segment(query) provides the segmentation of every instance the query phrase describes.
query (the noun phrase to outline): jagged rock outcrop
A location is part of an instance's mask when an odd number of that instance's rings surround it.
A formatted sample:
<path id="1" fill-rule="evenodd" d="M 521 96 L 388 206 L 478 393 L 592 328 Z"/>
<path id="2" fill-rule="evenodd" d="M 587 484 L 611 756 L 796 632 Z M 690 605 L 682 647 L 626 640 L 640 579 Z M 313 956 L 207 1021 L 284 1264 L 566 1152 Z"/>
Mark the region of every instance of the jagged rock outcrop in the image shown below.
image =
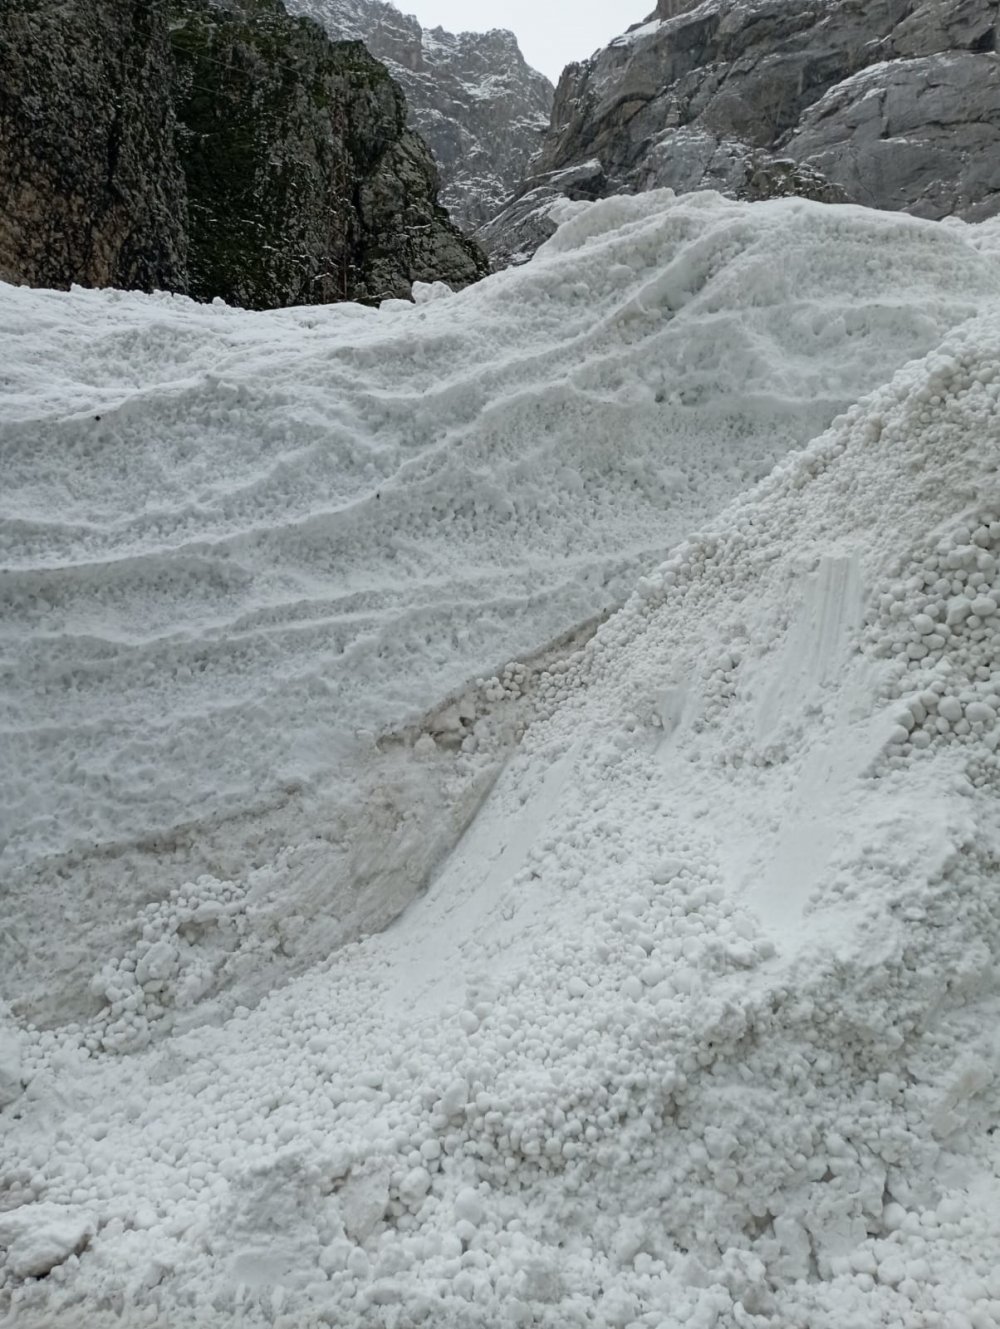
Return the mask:
<path id="1" fill-rule="evenodd" d="M 55 6 L 31 0 L 4 0 L 0 24 L 0 280 L 61 288 L 77 281 L 84 285 L 183 289 L 186 278 L 185 183 L 175 150 L 173 109 L 169 95 L 171 59 L 163 8 L 148 0 L 89 0 Z"/>
<path id="2" fill-rule="evenodd" d="M 586 62 L 567 68 L 557 90 L 552 126 L 538 160 L 514 202 L 481 234 L 486 246 L 500 263 L 528 255 L 553 225 L 547 212 L 556 197 L 594 197 L 666 186 L 681 191 L 710 187 L 741 198 L 795 192 L 830 201 L 850 201 L 937 219 L 950 214 L 973 220 L 1000 212 L 1000 76 L 998 0 L 808 0 L 798 7 L 781 0 L 661 0 L 655 14 Z"/>
<path id="3" fill-rule="evenodd" d="M 0 92 L 0 279 L 59 287 L 75 283 L 177 291 L 257 308 L 348 299 L 374 300 L 408 294 L 413 280 L 463 285 L 484 274 L 487 263 L 478 247 L 460 233 L 437 202 L 438 174 L 427 148 L 407 126 L 404 96 L 387 71 L 360 43 L 333 43 L 315 22 L 290 17 L 276 0 L 69 0 L 57 6 L 11 0 L 0 31 L 3 77 Z"/>
<path id="4" fill-rule="evenodd" d="M 190 292 L 202 300 L 216 296 L 249 308 L 350 299 L 371 300 L 408 295 L 413 279 L 465 284 L 484 274 L 485 264 L 477 248 L 460 233 L 436 201 L 438 178 L 425 144 L 407 127 L 405 97 L 386 69 L 358 42 L 332 42 L 315 22 L 290 17 L 277 0 L 172 0 L 172 40 L 176 63 L 174 97 L 180 128 L 178 141 L 190 199 Z"/>
<path id="5" fill-rule="evenodd" d="M 378 59 L 384 61 L 404 90 L 410 110 L 410 122 L 432 150 L 442 175 L 442 201 L 460 226 L 471 230 L 493 217 L 519 185 L 548 128 L 554 92 L 551 82 L 527 64 L 512 33 L 504 30 L 453 34 L 441 28 L 423 29 L 417 19 L 380 0 L 284 0 L 290 12 L 314 16 L 333 37 L 361 39 Z"/>

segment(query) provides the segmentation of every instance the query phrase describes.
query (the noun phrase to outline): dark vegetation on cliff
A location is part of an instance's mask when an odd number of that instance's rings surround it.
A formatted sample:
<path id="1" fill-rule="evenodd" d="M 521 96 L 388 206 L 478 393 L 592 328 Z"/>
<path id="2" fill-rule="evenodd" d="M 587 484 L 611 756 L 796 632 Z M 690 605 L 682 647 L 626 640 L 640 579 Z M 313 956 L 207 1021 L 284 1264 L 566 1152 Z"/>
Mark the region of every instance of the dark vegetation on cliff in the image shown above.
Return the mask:
<path id="1" fill-rule="evenodd" d="M 407 295 L 414 279 L 464 285 L 485 273 L 484 256 L 453 226 L 437 201 L 437 170 L 423 142 L 407 128 L 404 96 L 381 64 L 357 42 L 334 43 L 310 20 L 291 18 L 277 0 L 133 0 L 73 0 L 55 9 L 32 0 L 9 0 L 0 33 L 0 279 L 45 286 L 90 285 L 181 291 L 203 300 L 216 297 L 251 308 Z"/>

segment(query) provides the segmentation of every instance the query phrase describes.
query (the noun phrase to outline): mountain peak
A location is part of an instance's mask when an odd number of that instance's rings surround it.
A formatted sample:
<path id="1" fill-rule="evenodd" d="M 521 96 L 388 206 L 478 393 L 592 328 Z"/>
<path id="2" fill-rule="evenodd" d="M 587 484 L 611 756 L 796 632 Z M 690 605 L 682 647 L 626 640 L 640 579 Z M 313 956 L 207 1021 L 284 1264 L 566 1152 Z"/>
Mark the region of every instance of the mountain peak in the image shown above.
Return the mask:
<path id="1" fill-rule="evenodd" d="M 453 33 L 441 27 L 423 28 L 418 19 L 381 0 L 285 0 L 288 11 L 317 19 L 332 37 L 362 39 L 372 54 L 385 63 L 406 94 L 410 124 L 429 145 L 441 172 L 441 199 L 459 225 L 471 230 L 489 220 L 504 205 L 526 173 L 548 127 L 555 89 L 546 77 L 527 65 L 514 33 L 504 28 Z"/>

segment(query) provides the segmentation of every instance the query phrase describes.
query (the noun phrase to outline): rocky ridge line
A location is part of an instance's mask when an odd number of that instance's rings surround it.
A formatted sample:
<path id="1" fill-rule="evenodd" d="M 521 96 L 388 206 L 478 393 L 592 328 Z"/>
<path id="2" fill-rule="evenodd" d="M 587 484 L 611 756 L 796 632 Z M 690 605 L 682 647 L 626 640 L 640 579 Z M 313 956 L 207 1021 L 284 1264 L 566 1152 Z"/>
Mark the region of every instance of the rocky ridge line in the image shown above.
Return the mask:
<path id="1" fill-rule="evenodd" d="M 410 110 L 410 123 L 430 147 L 443 178 L 441 199 L 460 226 L 470 230 L 492 219 L 522 181 L 549 125 L 554 89 L 548 79 L 526 63 L 513 33 L 502 29 L 454 34 L 440 28 L 424 29 L 416 18 L 381 0 L 285 0 L 289 12 L 307 15 L 321 23 L 332 37 L 361 39 L 404 90 Z"/>

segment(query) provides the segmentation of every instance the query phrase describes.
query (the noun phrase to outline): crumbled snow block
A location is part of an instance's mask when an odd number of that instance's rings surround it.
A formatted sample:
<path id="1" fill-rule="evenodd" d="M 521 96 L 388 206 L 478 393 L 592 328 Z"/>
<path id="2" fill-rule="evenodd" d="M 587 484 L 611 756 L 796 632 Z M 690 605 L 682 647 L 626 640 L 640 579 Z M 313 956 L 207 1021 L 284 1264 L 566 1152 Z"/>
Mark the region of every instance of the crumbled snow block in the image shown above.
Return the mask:
<path id="1" fill-rule="evenodd" d="M 338 1196 L 344 1228 L 348 1235 L 359 1244 L 363 1243 L 373 1232 L 384 1216 L 389 1203 L 389 1182 L 393 1165 L 386 1159 L 376 1157 L 354 1168 L 340 1189 Z"/>
<path id="2" fill-rule="evenodd" d="M 419 281 L 415 281 L 412 286 L 412 297 L 415 304 L 420 305 L 427 304 L 453 295 L 453 289 L 446 283 L 442 281 L 435 281 L 430 283 Z"/>
<path id="3" fill-rule="evenodd" d="M 176 947 L 172 945 L 164 938 L 153 944 L 137 961 L 135 969 L 136 982 L 141 985 L 154 981 L 158 982 L 169 978 L 178 967 L 178 952 Z"/>
<path id="4" fill-rule="evenodd" d="M 18 1031 L 10 1027 L 0 1025 L 0 1110 L 16 1100 L 23 1091 L 22 1070 L 22 1047 L 23 1039 Z"/>
<path id="5" fill-rule="evenodd" d="M 81 1252 L 97 1230 L 96 1218 L 92 1213 L 69 1206 L 45 1202 L 23 1206 L 0 1215 L 0 1247 L 6 1247 L 6 1266 L 18 1278 L 43 1277 L 74 1254 Z"/>

